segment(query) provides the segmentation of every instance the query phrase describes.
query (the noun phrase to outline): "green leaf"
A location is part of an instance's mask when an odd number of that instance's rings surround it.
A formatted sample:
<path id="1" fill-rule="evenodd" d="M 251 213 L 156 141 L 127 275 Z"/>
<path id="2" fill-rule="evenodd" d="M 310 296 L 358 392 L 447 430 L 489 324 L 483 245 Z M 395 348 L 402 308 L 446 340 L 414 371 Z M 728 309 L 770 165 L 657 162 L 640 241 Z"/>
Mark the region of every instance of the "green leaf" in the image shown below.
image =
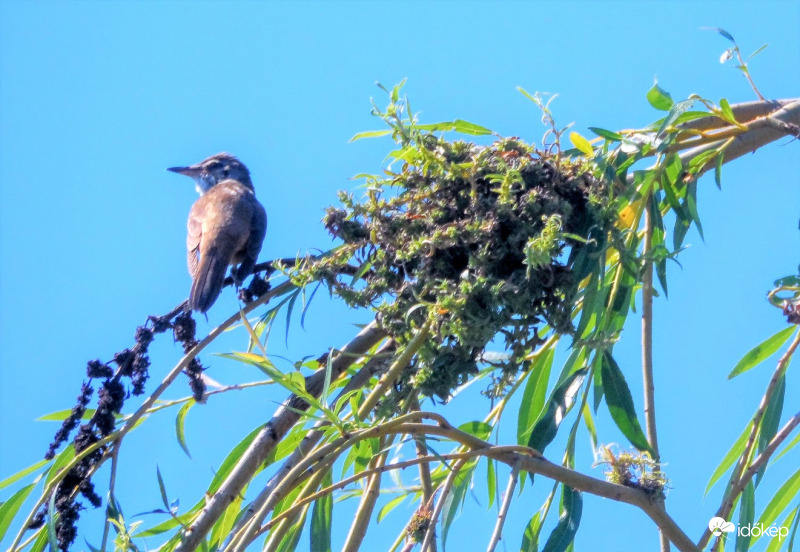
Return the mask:
<path id="1" fill-rule="evenodd" d="M 733 124 L 737 124 L 735 116 L 727 99 L 722 98 L 719 103 L 720 108 L 724 116 L 727 121 Z"/>
<path id="2" fill-rule="evenodd" d="M 458 426 L 458 429 L 483 440 L 487 440 L 489 437 L 493 429 L 492 425 L 481 421 L 470 421 Z"/>
<path id="3" fill-rule="evenodd" d="M 798 524 L 798 520 L 800 520 L 800 515 L 797 514 L 800 507 L 795 507 L 784 519 L 780 526 L 781 527 L 790 528 L 794 523 L 793 529 L 790 535 L 787 548 L 788 552 L 792 552 L 793 546 L 794 535 L 797 529 Z M 763 552 L 778 552 L 783 546 L 785 542 L 784 538 L 771 538 L 769 543 Z"/>
<path id="4" fill-rule="evenodd" d="M 521 400 L 521 405 L 518 412 L 517 439 L 517 444 L 526 444 L 536 421 L 538 420 L 543 409 L 550 374 L 555 352 L 554 348 L 550 347 L 547 351 L 539 353 L 530 368 L 527 376 L 527 382 Z"/>
<path id="5" fill-rule="evenodd" d="M 724 151 L 720 151 L 716 159 L 715 170 L 714 174 L 715 182 L 716 186 L 721 190 L 721 176 L 722 168 L 724 161 Z"/>
<path id="6" fill-rule="evenodd" d="M 0 489 L 4 488 L 47 465 L 50 461 L 46 460 L 42 460 L 8 477 L 0 482 Z"/>
<path id="7" fill-rule="evenodd" d="M 333 499 L 331 494 L 327 494 L 317 499 L 314 503 L 311 520 L 310 541 L 310 550 L 317 552 L 331 552 L 332 517 Z M 322 483 L 322 487 L 330 486 L 332 483 L 331 471 L 328 469 Z"/>
<path id="8" fill-rule="evenodd" d="M 767 527 L 771 525 L 777 518 L 789 505 L 794 499 L 800 489 L 800 470 L 798 470 L 781 486 L 767 505 L 757 523 Z M 756 542 L 760 536 L 751 538 L 751 546 Z"/>
<path id="9" fill-rule="evenodd" d="M 703 230 L 696 204 L 697 186 L 697 181 L 693 180 L 687 184 L 685 203 L 690 216 L 695 223 L 700 236 L 704 241 Z"/>
<path id="10" fill-rule="evenodd" d="M 752 524 L 755 514 L 755 503 L 754 488 L 752 479 L 745 488 L 741 496 L 739 511 L 738 527 L 749 526 Z M 735 552 L 748 552 L 750 545 L 750 537 L 737 536 L 735 546 Z"/>
<path id="11" fill-rule="evenodd" d="M 491 130 L 482 126 L 459 119 L 457 119 L 453 122 L 455 131 L 460 133 L 472 135 L 485 135 L 492 134 Z"/>
<path id="12" fill-rule="evenodd" d="M 157 480 L 161 497 L 162 498 L 162 502 L 165 507 L 166 511 L 170 511 L 170 506 L 166 489 L 162 476 L 160 472 L 160 469 L 157 465 Z"/>
<path id="13" fill-rule="evenodd" d="M 355 134 L 354 136 L 350 138 L 349 142 L 353 142 L 361 139 L 370 138 L 380 137 L 390 135 L 392 131 L 390 130 L 375 130 L 373 131 L 366 131 Z"/>
<path id="14" fill-rule="evenodd" d="M 3 538 L 22 505 L 28 497 L 35 486 L 33 483 L 20 489 L 7 500 L 0 505 L 0 542 Z"/>
<path id="15" fill-rule="evenodd" d="M 411 494 L 403 494 L 395 498 L 390 501 L 381 508 L 378 513 L 377 518 L 378 523 L 387 515 L 408 497 Z"/>
<path id="16" fill-rule="evenodd" d="M 616 362 L 608 351 L 603 351 L 601 374 L 607 404 L 612 417 L 623 434 L 637 449 L 654 454 L 640 425 L 636 414 L 630 390 L 622 372 Z"/>
<path id="17" fill-rule="evenodd" d="M 72 408 L 67 410 L 62 410 L 47 414 L 36 419 L 36 421 L 63 421 L 69 417 L 72 413 Z M 88 421 L 95 413 L 96 409 L 92 408 L 87 408 L 80 419 L 84 421 Z"/>
<path id="18" fill-rule="evenodd" d="M 607 139 L 613 141 L 621 141 L 623 137 L 621 134 L 608 130 L 596 127 L 587 127 L 590 131 L 599 136 Z"/>
<path id="19" fill-rule="evenodd" d="M 734 44 L 736 44 L 736 42 L 730 33 L 729 33 L 723 29 L 718 27 L 711 27 L 705 29 L 712 30 L 713 30 L 717 32 L 722 36 L 730 41 Z"/>
<path id="20" fill-rule="evenodd" d="M 556 436 L 559 426 L 574 403 L 577 394 L 588 372 L 587 368 L 581 368 L 570 375 L 553 391 L 548 401 L 546 409 L 535 424 L 526 445 L 542 453 Z"/>
<path id="21" fill-rule="evenodd" d="M 195 400 L 190 400 L 183 405 L 179 410 L 176 416 L 175 428 L 176 430 L 176 436 L 179 444 L 187 456 L 187 457 L 192 458 L 185 440 L 185 419 L 190 408 L 195 404 Z"/>
<path id="22" fill-rule="evenodd" d="M 581 492 L 566 486 L 562 486 L 561 512 L 558 523 L 546 542 L 542 552 L 565 552 L 569 546 L 573 541 L 581 520 L 582 508 L 582 496 Z"/>
<path id="23" fill-rule="evenodd" d="M 469 489 L 474 469 L 475 463 L 470 463 L 462 469 L 456 477 L 453 486 L 444 503 L 444 515 L 441 522 L 442 532 L 442 549 L 444 550 L 448 533 L 451 525 L 457 514 L 463 505 L 467 490 Z"/>
<path id="24" fill-rule="evenodd" d="M 800 443 L 800 433 L 798 433 L 788 444 L 784 445 L 783 450 L 773 458 L 772 463 L 776 462 L 785 454 Z"/>
<path id="25" fill-rule="evenodd" d="M 767 446 L 778 431 L 784 403 L 786 385 L 785 384 L 785 374 L 781 374 L 767 405 L 762 418 L 758 438 L 758 453 L 760 454 Z M 756 485 L 760 482 L 767 465 L 765 462 L 756 474 Z"/>
<path id="26" fill-rule="evenodd" d="M 676 153 L 671 153 L 664 162 L 664 167 L 666 175 L 670 183 L 674 185 L 677 183 L 682 173 L 682 162 L 680 156 Z"/>
<path id="27" fill-rule="evenodd" d="M 681 121 L 684 114 L 694 104 L 694 100 L 682 100 L 674 104 L 669 111 L 668 115 L 664 119 L 656 135 L 659 136 L 663 134 L 665 130 L 677 124 Z"/>
<path id="28" fill-rule="evenodd" d="M 492 505 L 494 504 L 494 500 L 497 493 L 497 483 L 495 469 L 495 461 L 491 459 L 487 459 L 486 463 L 487 467 L 487 484 L 488 502 L 487 509 L 491 509 Z"/>
<path id="29" fill-rule="evenodd" d="M 52 481 L 75 457 L 75 451 L 74 447 L 71 443 L 60 453 L 56 456 L 47 474 L 45 481 L 45 487 L 49 486 Z"/>
<path id="30" fill-rule="evenodd" d="M 766 43 L 760 47 L 749 56 L 748 57 L 746 61 L 748 62 L 753 58 L 760 53 L 767 47 L 769 46 Z"/>
<path id="31" fill-rule="evenodd" d="M 655 81 L 653 86 L 647 93 L 646 97 L 651 106 L 658 110 L 665 111 L 670 111 L 670 110 L 674 104 L 674 102 L 670 94 L 664 90 L 659 86 L 657 81 Z"/>
<path id="32" fill-rule="evenodd" d="M 752 427 L 752 422 L 745 427 L 738 438 L 728 451 L 714 471 L 708 483 L 704 493 L 704 498 L 713 486 L 721 477 L 740 457 L 744 450 L 746 442 Z"/>
<path id="33" fill-rule="evenodd" d="M 574 132 L 570 132 L 569 138 L 574 147 L 579 150 L 588 157 L 593 157 L 594 153 L 593 147 L 587 139 L 577 132 L 573 131 Z"/>
<path id="34" fill-rule="evenodd" d="M 729 380 L 753 368 L 776 352 L 789 338 L 795 331 L 795 326 L 790 326 L 778 332 L 761 343 L 749 351 L 736 365 L 728 376 Z"/>
<path id="35" fill-rule="evenodd" d="M 525 529 L 520 548 L 520 552 L 538 552 L 538 536 L 540 532 L 541 512 L 537 512 L 530 520 Z"/>

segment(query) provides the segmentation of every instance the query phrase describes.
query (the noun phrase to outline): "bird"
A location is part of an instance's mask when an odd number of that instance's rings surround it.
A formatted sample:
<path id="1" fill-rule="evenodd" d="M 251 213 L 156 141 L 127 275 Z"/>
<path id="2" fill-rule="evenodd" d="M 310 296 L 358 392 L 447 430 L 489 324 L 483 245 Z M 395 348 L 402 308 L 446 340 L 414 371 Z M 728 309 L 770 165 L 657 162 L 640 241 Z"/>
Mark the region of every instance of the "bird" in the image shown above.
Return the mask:
<path id="1" fill-rule="evenodd" d="M 255 196 L 255 191 L 247 167 L 233 155 L 224 152 L 213 155 L 194 165 L 168 168 L 169 171 L 191 177 L 200 196 L 191 207 L 187 225 L 187 259 L 189 272 L 193 280 L 188 305 L 189 309 L 205 314 L 215 302 L 221 293 L 228 265 L 237 265 L 230 270 L 235 284 L 238 288 L 247 276 L 251 274 L 256 263 L 267 229 L 267 213 Z"/>

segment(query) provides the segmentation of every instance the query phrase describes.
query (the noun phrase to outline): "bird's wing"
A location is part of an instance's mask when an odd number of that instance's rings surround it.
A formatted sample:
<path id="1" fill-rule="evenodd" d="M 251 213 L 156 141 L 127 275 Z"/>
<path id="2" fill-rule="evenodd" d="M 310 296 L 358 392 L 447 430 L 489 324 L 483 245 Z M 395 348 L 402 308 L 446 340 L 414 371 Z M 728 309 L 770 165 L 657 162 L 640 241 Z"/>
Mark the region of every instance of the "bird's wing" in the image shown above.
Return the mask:
<path id="1" fill-rule="evenodd" d="M 267 215 L 265 209 L 256 198 L 252 195 L 253 209 L 253 213 L 251 221 L 251 230 L 247 245 L 247 256 L 251 258 L 255 262 L 261 250 L 264 238 L 265 238 L 267 229 Z"/>
<path id="2" fill-rule="evenodd" d="M 191 208 L 187 224 L 187 262 L 190 274 L 194 280 L 197 276 L 197 272 L 199 268 L 200 247 L 203 231 L 203 222 L 206 212 L 207 201 L 204 201 L 207 196 L 201 196 L 194 204 Z"/>

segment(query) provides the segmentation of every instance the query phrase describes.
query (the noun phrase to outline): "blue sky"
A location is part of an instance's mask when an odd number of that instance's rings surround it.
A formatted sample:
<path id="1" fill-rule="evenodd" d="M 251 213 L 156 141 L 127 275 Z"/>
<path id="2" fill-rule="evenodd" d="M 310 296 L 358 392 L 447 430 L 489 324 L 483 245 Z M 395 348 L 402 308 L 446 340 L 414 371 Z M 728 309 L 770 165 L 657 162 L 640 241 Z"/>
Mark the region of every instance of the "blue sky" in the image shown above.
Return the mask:
<path id="1" fill-rule="evenodd" d="M 389 86 L 407 77 L 406 93 L 425 122 L 463 118 L 501 133 L 538 141 L 543 132 L 536 108 L 514 88 L 560 94 L 552 105 L 557 121 L 589 136 L 588 126 L 616 129 L 643 126 L 660 116 L 644 100 L 654 78 L 678 100 L 693 92 L 732 103 L 756 99 L 739 72 L 717 61 L 728 42 L 703 26 L 724 27 L 736 37 L 745 54 L 770 43 L 751 65 L 755 80 L 766 97 L 795 97 L 800 89 L 800 5 L 796 2 L 552 2 L 548 3 L 228 2 L 108 2 L 0 2 L 0 479 L 40 459 L 56 427 L 34 419 L 45 413 L 73 406 L 89 358 L 106 358 L 131 343 L 133 331 L 149 315 L 168 311 L 189 293 L 184 248 L 186 215 L 196 196 L 190 181 L 164 170 L 225 150 L 236 154 L 250 167 L 258 196 L 270 215 L 262 260 L 332 246 L 320 222 L 324 207 L 336 201 L 336 190 L 355 188 L 351 175 L 377 171 L 391 146 L 389 140 L 347 141 L 354 133 L 381 126 L 370 114 L 370 96 L 385 102 L 375 80 Z M 679 268 L 670 268 L 670 298 L 656 303 L 655 363 L 661 448 L 672 483 L 667 509 L 695 540 L 718 505 L 719 488 L 703 501 L 702 493 L 712 471 L 756 407 L 775 362 L 728 382 L 725 375 L 748 349 L 784 326 L 781 315 L 764 300 L 773 280 L 798 270 L 798 145 L 785 140 L 725 167 L 721 193 L 710 180 L 701 181 L 699 202 L 706 242 L 692 231 Z M 192 410 L 186 428 L 192 461 L 175 444 L 172 414 L 163 414 L 132 435 L 124 450 L 119 496 L 129 515 L 159 507 L 156 464 L 183 505 L 193 504 L 226 451 L 273 411 L 280 392 L 248 391 Z M 587 497 L 576 549 L 619 551 L 655 547 L 655 532 L 644 515 L 627 506 Z M 304 330 L 293 326 L 287 348 L 276 338 L 273 350 L 296 360 L 344 343 L 369 316 L 321 298 L 312 307 Z M 479 496 L 453 528 L 451 544 L 485 549 L 495 514 Z M 633 317 L 616 352 L 641 414 L 637 319 Z M 540 505 L 543 491 L 534 490 L 513 506 L 505 550 L 515 550 L 523 526 Z M 211 378 L 227 383 L 255 380 L 257 372 L 207 355 Z M 167 342 L 154 349 L 150 390 L 180 356 L 179 348 Z M 797 455 L 784 457 L 767 480 L 755 511 L 798 465 Z M 235 309 L 233 294 L 227 290 L 199 328 L 205 332 Z M 369 541 L 382 550 L 410 509 L 374 528 Z M 97 545 L 101 529 L 96 512 L 85 512 L 84 536 Z M 454 401 L 450 413 L 458 421 L 476 417 L 475 406 Z M 607 415 L 598 417 L 605 442 L 623 442 Z M 799 386 L 790 372 L 786 411 L 795 412 Z M 598 475 L 584 438 L 580 470 Z M 221 350 L 244 347 L 244 334 L 230 334 Z M 346 507 L 340 514 L 334 549 L 346 533 Z M 188 393 L 179 383 L 171 397 Z"/>

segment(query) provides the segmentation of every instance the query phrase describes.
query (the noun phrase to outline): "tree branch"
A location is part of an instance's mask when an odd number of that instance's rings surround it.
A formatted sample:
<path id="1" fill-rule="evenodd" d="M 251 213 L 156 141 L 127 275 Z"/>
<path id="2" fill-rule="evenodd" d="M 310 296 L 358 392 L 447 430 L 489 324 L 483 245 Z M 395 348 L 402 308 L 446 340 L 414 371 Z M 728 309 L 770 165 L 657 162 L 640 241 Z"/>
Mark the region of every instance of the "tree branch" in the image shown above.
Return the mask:
<path id="1" fill-rule="evenodd" d="M 268 455 L 300 418 L 301 414 L 309 405 L 304 401 L 293 395 L 287 399 L 275 413 L 272 418 L 256 436 L 228 477 L 207 501 L 206 505 L 192 524 L 184 533 L 182 542 L 175 548 L 176 552 L 190 552 L 196 549 L 211 527 L 251 479 Z M 349 343 L 340 349 L 336 357 L 331 363 L 331 377 L 336 378 L 386 335 L 374 321 L 367 326 Z M 321 394 L 326 376 L 326 368 L 322 368 L 306 379 L 306 390 L 316 398 Z"/>
<path id="2" fill-rule="evenodd" d="M 779 360 L 758 407 L 752 419 L 752 427 L 743 451 L 735 470 L 730 479 L 731 491 L 726 493 L 715 517 L 721 517 L 727 520 L 738 494 L 734 494 L 732 491 L 737 488 L 745 476 L 745 469 L 755 444 L 756 437 L 759 433 L 761 420 L 776 386 L 781 376 L 785 371 L 792 356 L 800 343 L 800 332 L 798 332 L 789 347 Z M 698 548 L 704 549 L 713 534 L 707 527 L 698 543 Z M 746 485 L 746 482 L 739 491 L 743 490 Z"/>

